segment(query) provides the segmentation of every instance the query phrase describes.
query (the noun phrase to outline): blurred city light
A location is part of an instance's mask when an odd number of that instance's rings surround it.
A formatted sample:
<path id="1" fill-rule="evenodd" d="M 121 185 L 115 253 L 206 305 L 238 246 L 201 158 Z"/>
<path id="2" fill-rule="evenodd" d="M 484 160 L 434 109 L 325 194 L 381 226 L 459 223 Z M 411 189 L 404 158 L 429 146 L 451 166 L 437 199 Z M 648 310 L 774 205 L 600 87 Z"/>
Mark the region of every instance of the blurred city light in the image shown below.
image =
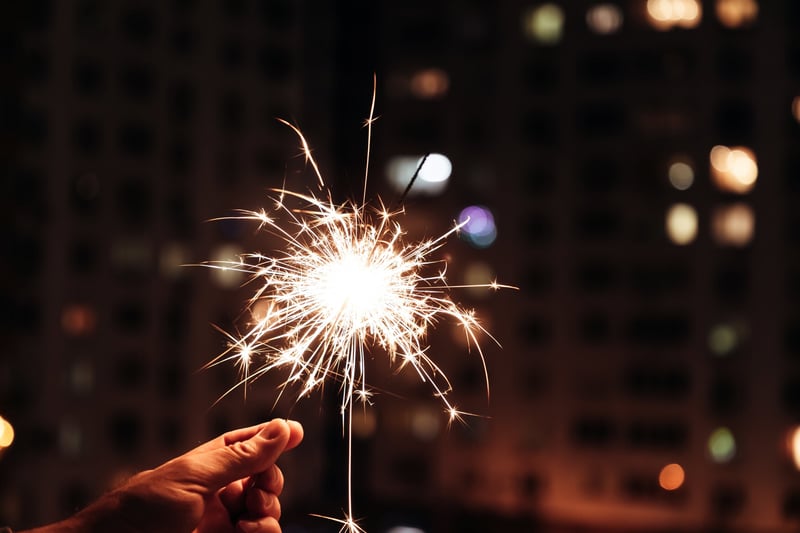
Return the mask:
<path id="1" fill-rule="evenodd" d="M 794 426 L 789 432 L 787 438 L 787 445 L 789 454 L 792 459 L 794 465 L 797 470 L 800 470 L 800 426 Z"/>
<path id="2" fill-rule="evenodd" d="M 225 288 L 234 288 L 240 286 L 244 279 L 243 273 L 228 266 L 222 266 L 218 265 L 210 270 L 211 279 L 219 286 Z M 224 262 L 240 262 L 240 256 L 244 253 L 240 246 L 233 244 L 225 244 L 217 247 L 212 251 L 211 263 Z"/>
<path id="3" fill-rule="evenodd" d="M 729 205 L 715 207 L 712 213 L 711 224 L 712 234 L 715 241 L 720 245 L 740 247 L 745 246 L 751 242 L 753 238 L 755 230 L 755 215 L 751 207 L 744 203 L 737 203 Z"/>
<path id="4" fill-rule="evenodd" d="M 421 168 L 419 168 L 423 156 L 416 155 L 396 156 L 389 160 L 386 167 L 386 175 L 387 181 L 394 191 L 401 195 L 405 191 L 418 168 L 420 173 L 408 194 L 410 196 L 427 195 L 431 196 L 439 194 L 445 190 L 452 171 L 452 163 L 445 155 L 438 153 L 430 153 Z"/>
<path id="5" fill-rule="evenodd" d="M 607 3 L 594 5 L 587 11 L 586 18 L 587 26 L 594 32 L 598 34 L 611 34 L 617 32 L 623 24 L 623 13 L 618 5 Z"/>
<path id="6" fill-rule="evenodd" d="M 686 28 L 687 29 L 696 27 L 700 22 L 702 18 L 702 9 L 699 1 L 695 0 L 647 0 L 647 13 L 651 24 L 655 29 L 662 30 L 666 30 L 676 27 Z"/>
<path id="7" fill-rule="evenodd" d="M 729 147 L 718 145 L 712 148 L 710 152 L 711 176 L 714 183 L 721 191 L 742 194 L 749 192 L 754 186 L 758 176 L 758 168 L 755 155 L 748 147 Z"/>
<path id="8" fill-rule="evenodd" d="M 448 75 L 444 70 L 437 68 L 428 68 L 415 72 L 412 76 L 409 83 L 411 93 L 416 97 L 420 99 L 434 99 L 443 97 L 448 91 L 450 84 L 450 80 Z"/>
<path id="9" fill-rule="evenodd" d="M 666 218 L 666 231 L 668 236 L 673 243 L 680 245 L 685 245 L 691 243 L 696 238 L 698 230 L 698 216 L 696 211 L 692 206 L 682 203 L 672 205 L 668 210 Z"/>
<path id="10" fill-rule="evenodd" d="M 668 172 L 668 176 L 670 183 L 675 189 L 682 190 L 686 190 L 690 188 L 694 181 L 694 170 L 691 163 L 688 160 L 682 159 L 677 159 L 671 163 Z"/>
<path id="11" fill-rule="evenodd" d="M 396 526 L 388 529 L 386 533 L 425 533 L 425 531 L 421 529 L 415 527 L 403 526 Z"/>
<path id="12" fill-rule="evenodd" d="M 484 286 L 496 281 L 496 275 L 491 266 L 483 262 L 470 262 L 464 270 L 463 285 L 466 286 L 465 290 L 469 292 L 472 297 L 483 298 L 487 297 L 491 294 Z"/>
<path id="13" fill-rule="evenodd" d="M 561 7 L 556 4 L 550 3 L 546 3 L 530 10 L 523 17 L 523 27 L 526 35 L 531 39 L 544 44 L 555 44 L 560 41 L 563 33 L 564 20 L 565 16 Z"/>
<path id="14" fill-rule="evenodd" d="M 675 462 L 664 466 L 661 470 L 658 478 L 660 487 L 669 491 L 676 490 L 682 486 L 685 480 L 685 473 L 683 467 Z"/>
<path id="15" fill-rule="evenodd" d="M 731 430 L 726 427 L 719 427 L 712 432 L 708 440 L 708 451 L 713 461 L 717 463 L 726 463 L 732 460 L 736 453 L 736 446 L 735 439 Z"/>
<path id="16" fill-rule="evenodd" d="M 358 438 L 365 439 L 371 437 L 375 432 L 377 428 L 377 417 L 374 409 L 359 409 L 353 411 L 352 427 L 353 435 Z"/>
<path id="17" fill-rule="evenodd" d="M 757 0 L 716 0 L 716 13 L 720 23 L 729 28 L 735 28 L 751 24 L 757 19 L 759 8 Z"/>
<path id="18" fill-rule="evenodd" d="M 412 414 L 411 423 L 411 432 L 418 440 L 425 441 L 431 441 L 435 439 L 439 433 L 441 422 L 440 413 L 429 408 L 419 408 Z"/>
<path id="19" fill-rule="evenodd" d="M 67 334 L 75 337 L 88 335 L 94 332 L 96 326 L 97 320 L 96 314 L 93 308 L 87 305 L 79 304 L 68 305 L 62 312 L 61 319 L 62 330 Z"/>
<path id="20" fill-rule="evenodd" d="M 729 355 L 738 347 L 748 333 L 746 324 L 738 323 L 732 323 L 722 322 L 714 325 L 709 332 L 708 339 L 708 344 L 709 348 L 713 354 L 722 357 Z"/>
<path id="21" fill-rule="evenodd" d="M 460 234 L 462 238 L 477 248 L 486 248 L 493 244 L 497 236 L 497 231 L 492 213 L 489 209 L 483 206 L 470 206 L 463 209 L 459 215 L 458 220 L 458 224 L 464 224 Z"/>
<path id="22" fill-rule="evenodd" d="M 7 448 L 11 446 L 14 440 L 15 436 L 15 432 L 13 427 L 9 421 L 2 417 L 0 417 L 0 449 Z"/>
<path id="23" fill-rule="evenodd" d="M 162 275 L 167 278 L 172 279 L 178 278 L 185 270 L 185 265 L 189 262 L 188 257 L 188 252 L 185 245 L 178 243 L 168 243 L 162 249 L 159 258 L 159 269 Z"/>

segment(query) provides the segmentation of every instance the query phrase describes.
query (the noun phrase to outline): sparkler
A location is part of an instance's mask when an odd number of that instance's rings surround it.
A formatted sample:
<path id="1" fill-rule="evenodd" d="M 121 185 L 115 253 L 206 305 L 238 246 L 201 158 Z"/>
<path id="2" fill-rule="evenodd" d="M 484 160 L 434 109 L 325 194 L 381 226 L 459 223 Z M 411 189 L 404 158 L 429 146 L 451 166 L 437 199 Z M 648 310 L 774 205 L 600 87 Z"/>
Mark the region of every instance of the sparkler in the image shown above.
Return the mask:
<path id="1" fill-rule="evenodd" d="M 287 375 L 280 387 L 279 398 L 289 386 L 299 386 L 298 400 L 331 380 L 340 382 L 341 401 L 340 412 L 348 441 L 348 507 L 343 519 L 326 517 L 341 524 L 341 532 L 364 532 L 353 517 L 352 484 L 352 430 L 354 401 L 368 402 L 372 393 L 366 382 L 366 359 L 373 349 L 382 350 L 396 368 L 410 367 L 441 401 L 450 423 L 467 415 L 447 398 L 452 388 L 449 379 L 427 352 L 427 328 L 446 318 L 460 326 L 469 346 L 475 346 L 483 367 L 488 397 L 489 381 L 484 357 L 477 336 L 486 333 L 472 310 L 463 308 L 448 297 L 449 290 L 457 287 L 446 282 L 446 262 L 429 257 L 467 222 L 460 223 L 438 237 L 415 243 L 405 242 L 405 232 L 397 219 L 404 213 L 402 208 L 390 209 L 379 200 L 372 206 L 365 201 L 375 100 L 374 90 L 370 114 L 365 123 L 369 133 L 362 202 L 334 203 L 303 133 L 295 126 L 281 119 L 299 138 L 306 161 L 313 169 L 323 195 L 303 194 L 284 189 L 272 190 L 273 211 L 240 211 L 232 218 L 257 222 L 259 229 L 277 236 L 286 247 L 272 258 L 257 252 L 243 255 L 236 261 L 207 262 L 208 267 L 245 272 L 258 286 L 246 307 L 254 317 L 248 331 L 241 335 L 224 334 L 230 339 L 228 349 L 209 363 L 206 367 L 233 361 L 241 370 L 241 379 L 225 395 L 269 372 L 283 370 Z M 495 282 L 468 286 L 497 289 L 504 286 Z"/>

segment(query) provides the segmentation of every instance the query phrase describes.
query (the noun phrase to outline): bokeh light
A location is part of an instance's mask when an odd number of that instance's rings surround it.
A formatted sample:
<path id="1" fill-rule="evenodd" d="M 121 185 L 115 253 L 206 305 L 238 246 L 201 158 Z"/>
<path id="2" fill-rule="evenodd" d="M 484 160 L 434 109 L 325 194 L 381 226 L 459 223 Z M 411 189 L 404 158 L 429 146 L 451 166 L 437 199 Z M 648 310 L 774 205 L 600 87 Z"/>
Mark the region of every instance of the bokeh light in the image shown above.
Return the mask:
<path id="1" fill-rule="evenodd" d="M 714 325 L 710 330 L 708 336 L 708 345 L 711 353 L 719 357 L 725 357 L 731 355 L 740 345 L 748 334 L 748 329 L 745 323 L 737 322 L 722 322 Z"/>
<path id="2" fill-rule="evenodd" d="M 800 122 L 800 96 L 793 97 L 791 109 L 792 107 L 792 114 L 796 121 Z"/>
<path id="3" fill-rule="evenodd" d="M 712 148 L 710 152 L 711 174 L 713 182 L 721 191 L 742 194 L 749 192 L 755 185 L 758 175 L 758 168 L 755 155 L 751 149 L 742 146 L 732 147 L 717 145 Z"/>
<path id="4" fill-rule="evenodd" d="M 395 156 L 388 161 L 386 168 L 386 180 L 396 193 L 401 194 L 405 191 L 418 168 L 420 173 L 408 194 L 410 196 L 420 196 L 424 195 L 431 196 L 442 193 L 446 188 L 452 172 L 452 163 L 448 157 L 439 153 L 430 153 L 420 169 L 423 156 L 413 155 Z"/>
<path id="5" fill-rule="evenodd" d="M 211 279 L 219 286 L 225 288 L 235 288 L 241 285 L 244 280 L 244 276 L 241 271 L 233 268 L 224 266 L 222 263 L 231 261 L 238 262 L 241 256 L 244 252 L 240 246 L 233 244 L 224 244 L 213 249 L 211 262 L 220 264 L 211 269 Z"/>
<path id="6" fill-rule="evenodd" d="M 0 416 L 0 449 L 7 448 L 11 446 L 14 440 L 15 436 L 15 431 L 11 423 L 4 418 Z"/>
<path id="7" fill-rule="evenodd" d="M 73 304 L 64 308 L 61 317 L 61 323 L 63 331 L 67 334 L 75 337 L 86 336 L 92 334 L 96 327 L 97 319 L 96 314 L 93 308 L 87 305 L 81 304 Z"/>
<path id="8" fill-rule="evenodd" d="M 702 8 L 699 0 L 647 0 L 647 14 L 650 22 L 653 27 L 658 30 L 667 30 L 675 27 L 679 27 L 689 29 L 698 26 L 702 18 Z"/>
<path id="9" fill-rule="evenodd" d="M 404 526 L 395 526 L 388 529 L 386 533 L 425 533 L 425 531 L 421 529 L 416 527 Z"/>
<path id="10" fill-rule="evenodd" d="M 186 271 L 185 265 L 189 262 L 187 249 L 185 245 L 178 243 L 169 243 L 162 248 L 159 257 L 159 269 L 162 275 L 167 278 L 172 279 L 180 277 L 182 273 Z"/>
<path id="11" fill-rule="evenodd" d="M 546 3 L 532 9 L 523 15 L 523 26 L 526 36 L 535 41 L 545 44 L 557 44 L 562 38 L 565 15 L 561 7 L 556 4 L 550 3 Z"/>
<path id="12" fill-rule="evenodd" d="M 618 5 L 607 3 L 594 5 L 587 11 L 586 18 L 587 26 L 594 32 L 598 34 L 611 34 L 617 32 L 623 24 L 623 13 Z"/>
<path id="13" fill-rule="evenodd" d="M 715 8 L 717 16 L 721 24 L 730 28 L 736 28 L 752 24 L 757 18 L 759 10 L 759 6 L 757 0 L 716 0 Z"/>
<path id="14" fill-rule="evenodd" d="M 666 490 L 671 491 L 676 490 L 682 486 L 685 480 L 685 472 L 682 466 L 676 463 L 671 463 L 664 466 L 660 471 L 658 479 L 660 487 Z"/>
<path id="15" fill-rule="evenodd" d="M 464 271 L 463 280 L 464 290 L 469 293 L 472 297 L 479 298 L 486 298 L 490 296 L 491 292 L 486 290 L 485 286 L 496 281 L 496 275 L 491 266 L 484 262 L 475 261 L 468 264 Z"/>
<path id="16" fill-rule="evenodd" d="M 800 471 L 800 426 L 794 426 L 789 431 L 787 435 L 787 450 L 790 457 L 791 458 L 796 469 Z"/>
<path id="17" fill-rule="evenodd" d="M 411 93 L 416 97 L 420 99 L 436 99 L 445 96 L 449 89 L 450 81 L 448 74 L 443 70 L 439 68 L 427 68 L 415 72 L 410 79 L 409 86 Z"/>
<path id="18" fill-rule="evenodd" d="M 708 442 L 708 451 L 713 461 L 717 463 L 726 463 L 731 461 L 734 457 L 736 453 L 736 443 L 733 434 L 729 428 L 725 427 L 719 427 L 714 430 L 709 437 Z"/>
<path id="19" fill-rule="evenodd" d="M 492 212 L 487 208 L 483 206 L 470 206 L 463 209 L 459 215 L 458 220 L 458 224 L 464 224 L 461 230 L 460 234 L 462 238 L 477 248 L 487 248 L 493 244 L 497 236 L 497 230 Z"/>
<path id="20" fill-rule="evenodd" d="M 672 205 L 668 210 L 666 217 L 666 231 L 669 238 L 673 243 L 680 245 L 685 245 L 694 241 L 697 235 L 698 229 L 698 216 L 696 211 L 692 206 L 682 203 Z"/>
<path id="21" fill-rule="evenodd" d="M 721 245 L 739 247 L 745 246 L 752 241 L 755 231 L 755 215 L 753 209 L 747 204 L 739 202 L 734 204 L 715 207 L 712 213 L 711 224 L 712 234 L 715 242 Z"/>
<path id="22" fill-rule="evenodd" d="M 687 190 L 693 185 L 695 176 L 694 169 L 690 161 L 684 158 L 676 158 L 670 165 L 668 171 L 668 178 L 671 185 L 678 190 Z"/>
<path id="23" fill-rule="evenodd" d="M 353 436 L 362 439 L 366 439 L 374 435 L 377 428 L 377 416 L 374 409 L 360 409 L 353 411 L 352 426 Z"/>
<path id="24" fill-rule="evenodd" d="M 428 408 L 419 408 L 412 414 L 411 421 L 411 432 L 418 440 L 425 441 L 432 441 L 438 436 L 441 425 L 441 418 L 439 412 Z"/>

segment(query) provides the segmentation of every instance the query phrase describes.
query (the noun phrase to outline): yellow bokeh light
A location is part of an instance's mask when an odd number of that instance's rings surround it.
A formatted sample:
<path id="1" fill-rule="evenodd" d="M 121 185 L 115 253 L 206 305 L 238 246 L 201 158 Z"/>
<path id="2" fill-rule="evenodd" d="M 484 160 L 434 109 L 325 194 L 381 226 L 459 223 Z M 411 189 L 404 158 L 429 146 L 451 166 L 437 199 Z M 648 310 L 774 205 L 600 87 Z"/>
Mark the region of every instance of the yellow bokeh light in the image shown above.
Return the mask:
<path id="1" fill-rule="evenodd" d="M 731 430 L 725 427 L 719 427 L 714 430 L 709 437 L 708 442 L 708 450 L 713 461 L 717 463 L 726 463 L 732 460 L 736 453 L 736 442 Z"/>
<path id="2" fill-rule="evenodd" d="M 712 232 L 715 241 L 721 245 L 742 247 L 747 245 L 752 241 L 755 231 L 755 215 L 751 207 L 744 203 L 735 203 L 737 204 L 728 205 L 715 208 L 712 214 L 711 224 Z"/>
<path id="3" fill-rule="evenodd" d="M 13 426 L 4 418 L 0 417 L 0 449 L 10 447 L 14 440 L 15 432 Z"/>
<path id="4" fill-rule="evenodd" d="M 411 93 L 416 97 L 422 99 L 434 99 L 443 97 L 448 91 L 450 84 L 450 80 L 448 74 L 440 68 L 429 68 L 418 71 L 411 77 L 409 85 Z"/>
<path id="5" fill-rule="evenodd" d="M 526 35 L 533 40 L 546 44 L 555 44 L 561 40 L 565 16 L 561 7 L 556 4 L 546 3 L 528 11 L 523 17 L 523 28 Z"/>
<path id="6" fill-rule="evenodd" d="M 693 184 L 695 175 L 692 165 L 689 161 L 682 159 L 677 159 L 670 164 L 668 172 L 668 176 L 670 183 L 675 189 L 682 190 L 688 190 Z"/>
<path id="7" fill-rule="evenodd" d="M 685 480 L 685 473 L 683 467 L 675 462 L 664 466 L 659 473 L 659 485 L 665 490 L 671 491 L 676 490 L 682 486 Z"/>
<path id="8" fill-rule="evenodd" d="M 718 145 L 712 148 L 710 152 L 711 176 L 714 183 L 721 191 L 742 194 L 748 193 L 755 185 L 758 175 L 758 169 L 756 157 L 752 150 L 744 146 L 730 147 Z"/>
<path id="9" fill-rule="evenodd" d="M 241 271 L 231 266 L 223 266 L 222 263 L 227 262 L 235 263 L 239 262 L 243 252 L 242 248 L 233 244 L 227 244 L 217 247 L 214 251 L 212 257 L 212 262 L 220 264 L 212 267 L 211 274 L 211 278 L 220 286 L 226 288 L 235 288 L 240 286 L 244 280 L 244 276 Z"/>
<path id="10" fill-rule="evenodd" d="M 700 22 L 702 18 L 702 10 L 699 0 L 647 0 L 647 12 L 651 25 L 658 30 L 666 30 L 676 27 L 686 28 L 688 29 L 696 27 Z"/>
<path id="11" fill-rule="evenodd" d="M 77 337 L 89 335 L 94 332 L 97 322 L 96 314 L 93 308 L 87 305 L 78 304 L 74 304 L 66 307 L 62 312 L 61 319 L 62 330 L 69 335 Z"/>
<path id="12" fill-rule="evenodd" d="M 698 229 L 698 217 L 695 209 L 691 205 L 680 203 L 671 206 L 667 212 L 666 219 L 666 231 L 668 236 L 673 243 L 680 245 L 685 245 L 691 243 L 696 237 Z"/>
<path id="13" fill-rule="evenodd" d="M 796 121 L 800 122 L 800 96 L 797 96 L 793 99 L 792 104 L 792 114 Z"/>
<path id="14" fill-rule="evenodd" d="M 750 24 L 756 20 L 759 10 L 759 6 L 757 0 L 716 0 L 716 13 L 720 23 L 729 28 L 735 28 L 744 26 Z"/>

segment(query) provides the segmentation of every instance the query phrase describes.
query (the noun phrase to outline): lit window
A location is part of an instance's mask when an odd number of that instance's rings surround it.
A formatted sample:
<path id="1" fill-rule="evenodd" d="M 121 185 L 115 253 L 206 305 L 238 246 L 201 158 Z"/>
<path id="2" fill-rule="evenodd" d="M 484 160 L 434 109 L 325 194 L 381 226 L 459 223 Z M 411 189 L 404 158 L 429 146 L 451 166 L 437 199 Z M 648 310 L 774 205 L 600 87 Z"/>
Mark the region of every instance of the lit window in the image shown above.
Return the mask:
<path id="1" fill-rule="evenodd" d="M 86 305 L 76 304 L 67 307 L 62 311 L 61 322 L 62 328 L 67 335 L 76 336 L 85 336 L 94 332 L 96 325 L 96 314 L 93 308 Z"/>
<path id="2" fill-rule="evenodd" d="M 712 148 L 710 152 L 711 176 L 716 186 L 722 191 L 743 194 L 749 192 L 754 186 L 758 176 L 758 168 L 755 155 L 748 147 L 729 147 L 718 145 Z"/>
<path id="3" fill-rule="evenodd" d="M 598 34 L 611 34 L 617 32 L 620 28 L 623 22 L 623 14 L 621 9 L 615 4 L 599 4 L 592 7 L 587 11 L 586 18 L 588 27 L 594 32 Z"/>
<path id="4" fill-rule="evenodd" d="M 702 10 L 699 0 L 647 0 L 647 13 L 651 24 L 655 29 L 662 30 L 667 30 L 674 27 L 689 28 L 693 28 L 700 24 L 702 17 Z"/>
<path id="5" fill-rule="evenodd" d="M 405 192 L 415 173 L 419 170 L 417 178 L 409 192 L 409 196 L 422 195 L 427 195 L 431 196 L 439 194 L 445 190 L 452 171 L 452 163 L 445 155 L 431 152 L 422 164 L 422 156 L 396 156 L 388 161 L 386 169 L 387 181 L 397 193 Z"/>
<path id="6" fill-rule="evenodd" d="M 75 456 L 80 455 L 84 447 L 84 441 L 82 429 L 74 421 L 68 420 L 63 420 L 59 429 L 59 446 L 62 453 L 67 456 Z"/>
<path id="7" fill-rule="evenodd" d="M 723 427 L 719 427 L 712 432 L 708 440 L 708 451 L 713 461 L 717 463 L 726 463 L 730 461 L 734 458 L 736 451 L 736 445 L 734 437 L 730 429 Z"/>
<path id="8" fill-rule="evenodd" d="M 409 84 L 411 93 L 416 97 L 422 99 L 434 99 L 443 97 L 448 91 L 450 84 L 449 76 L 446 72 L 438 68 L 429 68 L 415 72 L 412 77 Z"/>
<path id="9" fill-rule="evenodd" d="M 15 432 L 13 426 L 7 420 L 0 416 L 0 450 L 10 447 L 14 440 L 15 436 Z"/>
<path id="10" fill-rule="evenodd" d="M 550 3 L 546 3 L 530 10 L 525 13 L 523 17 L 523 26 L 526 35 L 531 39 L 544 44 L 555 44 L 560 41 L 563 33 L 564 15 L 562 8 L 555 4 Z"/>
<path id="11" fill-rule="evenodd" d="M 463 224 L 460 235 L 465 240 L 477 248 L 487 248 L 493 244 L 497 236 L 497 231 L 492 213 L 488 208 L 481 206 L 470 206 L 463 209 L 459 215 L 458 220 L 458 224 Z"/>
<path id="12" fill-rule="evenodd" d="M 659 473 L 659 485 L 665 490 L 671 491 L 676 490 L 682 486 L 685 480 L 685 473 L 683 468 L 680 464 L 672 463 L 664 466 Z"/>
<path id="13" fill-rule="evenodd" d="M 671 184 L 675 189 L 682 190 L 686 190 L 691 187 L 694 181 L 694 170 L 691 162 L 683 158 L 674 160 L 670 165 L 668 172 L 668 177 Z"/>
<path id="14" fill-rule="evenodd" d="M 722 206 L 715 208 L 712 214 L 711 226 L 714 239 L 718 244 L 725 246 L 733 246 L 740 247 L 745 246 L 751 242 L 754 236 L 755 220 L 755 216 L 751 207 L 743 202 L 730 205 Z"/>
<path id="15" fill-rule="evenodd" d="M 74 393 L 83 395 L 89 393 L 93 389 L 94 381 L 94 369 L 91 361 L 85 360 L 81 360 L 74 363 L 69 372 L 69 383 L 70 387 Z"/>
<path id="16" fill-rule="evenodd" d="M 217 247 L 214 251 L 212 257 L 213 267 L 211 271 L 211 277 L 220 287 L 229 288 L 234 288 L 239 286 L 242 282 L 245 274 L 236 268 L 236 263 L 239 263 L 243 251 L 238 245 L 228 244 Z"/>
<path id="17" fill-rule="evenodd" d="M 698 217 L 695 209 L 691 205 L 680 203 L 674 205 L 667 211 L 666 222 L 666 227 L 667 235 L 673 243 L 680 245 L 685 245 L 691 243 L 696 237 L 698 229 Z"/>
<path id="18" fill-rule="evenodd" d="M 153 257 L 153 250 L 150 242 L 144 240 L 131 239 L 127 240 L 120 240 L 112 243 L 110 253 L 110 258 L 112 263 L 116 268 L 127 271 L 143 272 L 151 268 Z"/>
<path id="19" fill-rule="evenodd" d="M 723 25 L 730 28 L 735 28 L 744 26 L 753 23 L 756 19 L 758 15 L 759 7 L 757 0 L 716 0 L 716 13 L 718 18 Z"/>

